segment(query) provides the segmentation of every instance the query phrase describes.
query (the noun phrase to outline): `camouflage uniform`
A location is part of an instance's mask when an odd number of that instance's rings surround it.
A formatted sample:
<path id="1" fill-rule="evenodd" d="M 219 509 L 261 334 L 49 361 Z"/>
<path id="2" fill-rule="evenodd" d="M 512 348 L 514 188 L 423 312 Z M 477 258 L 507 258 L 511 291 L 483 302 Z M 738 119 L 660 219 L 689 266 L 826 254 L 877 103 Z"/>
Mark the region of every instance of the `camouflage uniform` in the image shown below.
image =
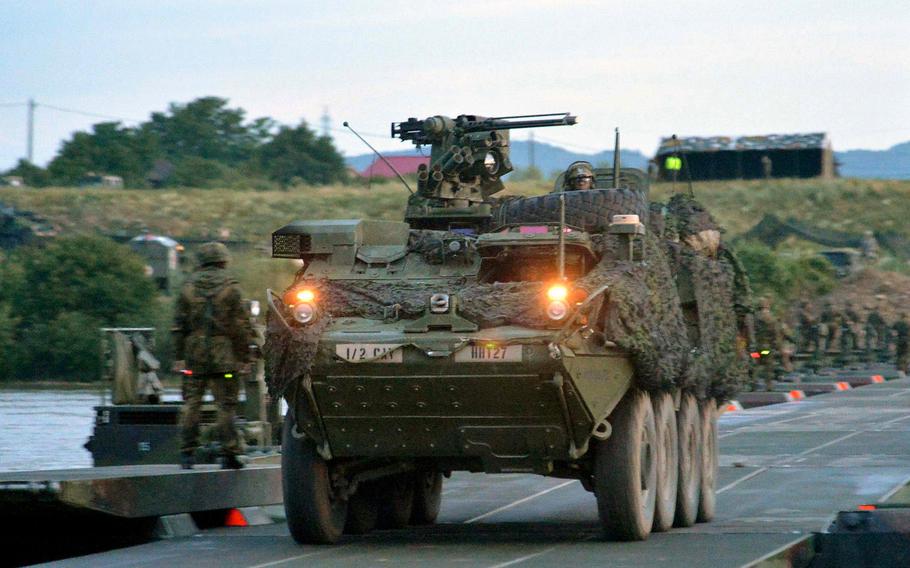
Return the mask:
<path id="1" fill-rule="evenodd" d="M 861 319 L 850 302 L 845 307 L 841 323 L 840 346 L 840 363 L 845 364 L 853 360 L 854 350 L 859 346 L 860 324 Z"/>
<path id="2" fill-rule="evenodd" d="M 760 309 L 756 315 L 754 320 L 756 347 L 758 355 L 753 384 L 753 390 L 762 382 L 766 390 L 771 390 L 782 369 L 783 335 L 782 328 L 770 309 L 770 300 L 762 299 Z"/>
<path id="3" fill-rule="evenodd" d="M 798 352 L 812 355 L 813 359 L 817 358 L 821 345 L 819 331 L 818 319 L 814 313 L 809 302 L 803 302 L 800 307 L 797 316 L 798 337 L 797 348 Z"/>
<path id="4" fill-rule="evenodd" d="M 885 321 L 877 307 L 873 306 L 867 314 L 865 324 L 865 345 L 867 360 L 871 362 L 880 359 L 883 349 L 887 348 L 888 335 Z"/>
<path id="5" fill-rule="evenodd" d="M 894 324 L 893 329 L 895 336 L 896 354 L 896 367 L 902 372 L 907 373 L 910 365 L 910 314 L 904 313 L 902 317 Z"/>
<path id="6" fill-rule="evenodd" d="M 243 296 L 236 281 L 229 277 L 224 269 L 229 259 L 227 249 L 221 243 L 205 243 L 198 252 L 199 266 L 183 286 L 177 301 L 174 332 L 177 360 L 185 360 L 187 371 L 184 376 L 183 385 L 184 408 L 181 418 L 181 451 L 184 457 L 184 466 L 192 464 L 192 455 L 198 446 L 200 410 L 206 387 L 210 387 L 218 409 L 216 429 L 228 467 L 239 467 L 236 457 L 242 450 L 234 422 L 238 398 L 240 368 L 249 360 L 253 331 L 248 315 L 244 309 Z"/>
<path id="7" fill-rule="evenodd" d="M 823 327 L 823 352 L 827 353 L 832 351 L 841 330 L 842 315 L 833 305 L 830 301 L 826 301 L 819 319 L 820 323 Z"/>

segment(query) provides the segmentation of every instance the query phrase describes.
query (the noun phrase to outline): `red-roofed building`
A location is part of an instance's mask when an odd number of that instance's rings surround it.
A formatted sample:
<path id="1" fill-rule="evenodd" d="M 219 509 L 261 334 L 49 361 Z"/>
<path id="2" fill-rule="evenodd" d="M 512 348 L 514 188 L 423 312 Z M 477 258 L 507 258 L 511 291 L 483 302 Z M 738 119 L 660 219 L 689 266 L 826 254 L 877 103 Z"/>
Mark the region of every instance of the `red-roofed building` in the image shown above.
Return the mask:
<path id="1" fill-rule="evenodd" d="M 418 167 L 422 164 L 429 164 L 429 157 L 419 156 L 391 156 L 386 158 L 401 175 L 416 174 Z M 377 157 L 360 175 L 365 178 L 377 177 L 382 178 L 393 178 L 397 177 L 394 171 L 381 159 Z"/>

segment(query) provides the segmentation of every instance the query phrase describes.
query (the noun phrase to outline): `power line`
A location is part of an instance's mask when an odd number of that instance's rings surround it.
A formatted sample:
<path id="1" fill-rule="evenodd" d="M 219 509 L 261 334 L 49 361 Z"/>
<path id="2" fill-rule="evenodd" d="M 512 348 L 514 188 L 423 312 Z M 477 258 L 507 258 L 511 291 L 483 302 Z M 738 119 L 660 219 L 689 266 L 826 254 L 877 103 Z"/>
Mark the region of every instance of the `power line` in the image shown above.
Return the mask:
<path id="1" fill-rule="evenodd" d="M 0 107 L 12 107 L 25 106 L 29 103 L 25 102 L 10 102 L 8 103 L 0 103 Z"/>
<path id="2" fill-rule="evenodd" d="M 67 113 L 82 115 L 89 117 L 100 118 L 120 121 L 141 123 L 143 120 L 96 113 L 74 109 L 60 107 L 43 103 L 37 104 L 35 105 L 54 110 Z"/>

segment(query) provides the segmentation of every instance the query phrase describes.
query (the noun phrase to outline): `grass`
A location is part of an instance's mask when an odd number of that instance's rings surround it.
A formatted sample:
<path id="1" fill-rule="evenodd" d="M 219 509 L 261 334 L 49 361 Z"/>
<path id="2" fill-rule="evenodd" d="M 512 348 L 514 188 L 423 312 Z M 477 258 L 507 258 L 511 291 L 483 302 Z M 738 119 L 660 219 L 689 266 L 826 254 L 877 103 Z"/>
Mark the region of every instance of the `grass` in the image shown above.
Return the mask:
<path id="1" fill-rule="evenodd" d="M 294 262 L 268 259 L 269 234 L 294 219 L 359 218 L 401 219 L 408 193 L 400 184 L 389 182 L 366 187 L 348 186 L 297 187 L 287 191 L 262 191 L 223 189 L 138 190 L 58 188 L 31 189 L 0 188 L 0 202 L 40 214 L 61 227 L 64 233 L 93 232 L 135 234 L 145 229 L 183 239 L 211 239 L 227 232 L 232 239 L 252 242 L 254 248 L 235 252 L 234 272 L 251 297 L 264 301 L 264 288 L 284 288 L 296 269 Z M 726 229 L 728 238 L 747 231 L 767 213 L 774 213 L 783 218 L 792 217 L 829 229 L 859 233 L 868 228 L 910 235 L 904 216 L 910 209 L 910 181 L 786 179 L 782 180 L 706 182 L 694 184 L 694 193 Z M 545 193 L 552 187 L 552 181 L 526 181 L 509 184 L 503 195 L 533 195 Z M 662 183 L 652 186 L 651 200 L 666 200 L 674 190 L 673 184 Z M 687 191 L 687 184 L 676 184 L 675 191 Z"/>

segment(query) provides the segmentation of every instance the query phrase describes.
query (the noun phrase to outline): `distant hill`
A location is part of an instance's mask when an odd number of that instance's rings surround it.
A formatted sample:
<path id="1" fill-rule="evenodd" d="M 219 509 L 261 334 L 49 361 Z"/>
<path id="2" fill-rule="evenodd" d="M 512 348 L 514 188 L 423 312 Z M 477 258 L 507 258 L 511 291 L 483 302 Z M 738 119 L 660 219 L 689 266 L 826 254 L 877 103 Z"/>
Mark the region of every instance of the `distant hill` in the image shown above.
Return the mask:
<path id="1" fill-rule="evenodd" d="M 888 179 L 910 179 L 910 142 L 905 142 L 882 151 L 866 150 L 852 150 L 834 153 L 840 166 L 839 171 L 842 177 Z M 571 163 L 578 160 L 586 160 L 596 165 L 608 165 L 612 163 L 612 150 L 606 150 L 592 154 L 576 152 L 538 141 L 535 145 L 535 164 L 545 176 L 551 177 L 554 172 L 563 170 Z M 529 165 L 528 142 L 519 140 L 511 142 L 511 159 L 516 168 L 525 168 Z M 645 169 L 650 157 L 636 150 L 621 150 L 621 162 L 623 166 Z M 361 172 L 375 159 L 372 153 L 346 157 L 347 164 Z M 404 155 L 422 155 L 414 149 L 386 153 L 392 156 Z"/>
<path id="2" fill-rule="evenodd" d="M 561 172 L 572 162 L 580 160 L 586 160 L 597 166 L 608 165 L 612 164 L 613 150 L 606 150 L 593 154 L 574 152 L 548 143 L 537 142 L 534 145 L 535 165 L 546 176 L 550 176 L 555 172 Z M 525 168 L 529 165 L 529 145 L 528 141 L 512 140 L 510 157 L 516 169 Z M 621 150 L 621 164 L 626 167 L 646 168 L 648 157 L 636 150 Z M 375 159 L 375 154 L 369 153 L 346 158 L 347 164 L 360 172 Z M 414 149 L 401 151 L 384 153 L 387 156 L 405 156 L 422 155 Z M 428 155 L 430 149 L 426 149 L 424 153 Z"/>
<path id="3" fill-rule="evenodd" d="M 878 151 L 868 150 L 853 150 L 835 153 L 837 160 L 840 164 L 839 170 L 841 176 L 846 177 L 890 179 L 910 179 L 910 141 L 895 145 L 887 150 Z"/>

